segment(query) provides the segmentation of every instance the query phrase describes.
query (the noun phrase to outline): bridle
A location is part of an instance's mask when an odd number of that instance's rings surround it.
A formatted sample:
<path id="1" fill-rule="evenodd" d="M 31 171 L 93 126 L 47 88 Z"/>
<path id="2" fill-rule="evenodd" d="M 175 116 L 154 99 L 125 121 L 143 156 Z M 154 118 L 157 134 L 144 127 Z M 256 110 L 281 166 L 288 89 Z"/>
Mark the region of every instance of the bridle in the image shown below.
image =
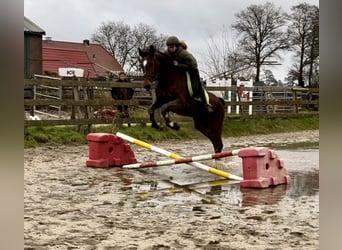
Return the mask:
<path id="1" fill-rule="evenodd" d="M 152 57 L 151 55 L 147 56 L 143 59 L 143 63 L 144 79 L 145 84 L 150 84 L 155 80 L 158 78 L 158 73 L 155 72 L 155 66 L 156 56 L 154 53 L 153 55 L 153 59 L 150 59 Z M 151 68 L 147 74 L 146 69 L 146 68 L 149 63 L 149 68 Z M 146 58 L 150 58 L 148 59 L 150 60 L 146 59 Z"/>

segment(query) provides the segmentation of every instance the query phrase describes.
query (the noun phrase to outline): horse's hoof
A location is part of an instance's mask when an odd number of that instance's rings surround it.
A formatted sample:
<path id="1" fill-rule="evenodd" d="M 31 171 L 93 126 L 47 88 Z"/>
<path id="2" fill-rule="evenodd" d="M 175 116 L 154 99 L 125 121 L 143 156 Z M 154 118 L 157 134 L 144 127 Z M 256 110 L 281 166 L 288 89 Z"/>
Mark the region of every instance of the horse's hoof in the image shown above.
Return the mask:
<path id="1" fill-rule="evenodd" d="M 152 128 L 160 130 L 162 128 L 160 126 L 156 124 L 152 124 L 151 126 Z"/>
<path id="2" fill-rule="evenodd" d="M 180 128 L 180 127 L 177 123 L 173 122 L 171 122 L 167 124 L 167 126 L 174 130 L 179 130 Z"/>

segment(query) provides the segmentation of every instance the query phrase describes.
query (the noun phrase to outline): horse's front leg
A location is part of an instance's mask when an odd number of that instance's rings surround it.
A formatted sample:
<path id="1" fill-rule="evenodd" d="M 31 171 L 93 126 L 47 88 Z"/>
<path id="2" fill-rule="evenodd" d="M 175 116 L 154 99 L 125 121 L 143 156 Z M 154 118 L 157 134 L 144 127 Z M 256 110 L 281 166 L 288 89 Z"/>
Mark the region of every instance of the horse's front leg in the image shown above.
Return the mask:
<path id="1" fill-rule="evenodd" d="M 175 122 L 171 121 L 169 113 L 170 111 L 176 113 L 177 113 L 178 110 L 180 110 L 184 109 L 184 105 L 177 99 L 175 100 L 173 100 L 161 106 L 161 113 L 165 121 L 167 126 L 171 128 L 171 129 L 178 130 L 180 129 L 180 126 Z"/>
<path id="2" fill-rule="evenodd" d="M 155 118 L 155 110 L 159 108 L 162 104 L 162 102 L 157 99 L 148 109 L 148 112 L 151 123 L 151 127 L 156 129 L 160 129 L 160 127 L 156 121 Z"/>

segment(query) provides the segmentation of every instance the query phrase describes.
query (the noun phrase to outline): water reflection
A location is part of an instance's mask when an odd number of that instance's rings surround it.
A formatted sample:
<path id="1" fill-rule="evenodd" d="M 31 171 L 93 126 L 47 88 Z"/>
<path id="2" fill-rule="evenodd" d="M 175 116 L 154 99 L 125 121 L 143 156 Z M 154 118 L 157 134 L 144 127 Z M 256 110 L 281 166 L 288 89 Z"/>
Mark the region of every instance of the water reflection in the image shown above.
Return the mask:
<path id="1" fill-rule="evenodd" d="M 319 172 L 320 171 L 317 170 L 309 172 L 302 173 L 304 172 L 291 172 L 289 173 L 291 180 L 291 187 L 288 193 L 288 196 L 292 197 L 307 196 L 312 196 L 317 194 L 319 189 Z"/>
<path id="2" fill-rule="evenodd" d="M 238 181 L 227 180 L 222 178 L 211 181 L 204 181 L 209 175 L 190 170 L 191 168 L 187 169 L 186 166 L 175 168 L 160 168 L 153 174 L 160 174 L 158 171 L 162 172 L 164 176 L 172 176 L 172 178 L 164 180 L 159 180 L 152 183 L 133 185 L 133 190 L 138 193 L 144 194 L 145 198 L 150 200 L 155 198 L 158 203 L 169 202 L 177 198 L 177 202 L 185 202 L 191 200 L 196 201 L 200 198 L 215 201 L 232 204 L 239 206 L 270 205 L 276 204 L 286 197 L 295 198 L 303 196 L 314 196 L 318 195 L 319 187 L 319 162 L 318 160 L 319 150 L 303 150 L 293 151 L 284 150 L 279 152 L 280 158 L 284 160 L 290 179 L 290 183 L 261 189 L 257 188 L 241 188 Z"/>
<path id="3" fill-rule="evenodd" d="M 262 189 L 248 188 L 241 188 L 240 190 L 242 194 L 242 199 L 241 206 L 265 205 L 272 205 L 276 204 L 281 200 L 282 200 L 286 193 L 289 189 L 289 185 L 282 184 L 277 186 Z"/>
<path id="4" fill-rule="evenodd" d="M 130 173 L 124 169 L 119 168 L 115 168 L 115 170 L 113 174 L 114 176 L 119 178 L 125 186 L 128 186 L 132 184 L 132 179 L 133 181 L 134 175 L 131 173 Z"/>
<path id="5" fill-rule="evenodd" d="M 193 199 L 196 200 L 200 197 L 205 198 L 209 200 L 213 200 L 217 199 L 223 202 L 241 206 L 268 205 L 272 205 L 276 204 L 286 196 L 290 197 L 309 196 L 316 195 L 319 188 L 319 174 L 317 170 L 312 172 L 290 172 L 289 174 L 291 178 L 290 183 L 261 189 L 257 188 L 241 188 L 237 181 L 225 180 L 216 180 L 207 182 L 184 185 L 175 184 L 169 180 L 163 180 L 155 182 L 143 185 L 136 186 L 135 189 L 146 198 L 148 197 L 152 198 L 155 193 L 165 193 L 165 197 L 169 196 L 170 193 L 184 194 L 184 201 L 189 199 L 189 194 L 193 194 Z M 177 199 L 180 201 L 182 196 L 178 196 Z"/>

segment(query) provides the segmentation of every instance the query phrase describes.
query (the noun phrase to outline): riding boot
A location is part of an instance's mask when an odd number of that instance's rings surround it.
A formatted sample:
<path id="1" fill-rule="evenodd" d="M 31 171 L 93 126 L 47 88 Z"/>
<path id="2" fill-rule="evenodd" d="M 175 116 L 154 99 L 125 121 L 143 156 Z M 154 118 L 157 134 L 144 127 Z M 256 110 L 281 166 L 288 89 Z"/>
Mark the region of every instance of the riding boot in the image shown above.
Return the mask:
<path id="1" fill-rule="evenodd" d="M 190 72 L 190 78 L 193 86 L 194 96 L 196 96 L 200 97 L 201 101 L 208 113 L 213 112 L 213 110 L 209 102 L 208 104 L 207 102 L 202 84 L 200 79 L 199 72 L 198 70 L 193 70 Z"/>
<path id="2" fill-rule="evenodd" d="M 207 99 L 205 94 L 205 90 L 200 81 L 198 81 L 198 88 L 200 95 L 201 100 L 204 106 L 204 107 L 208 113 L 214 112 L 213 111 L 213 110 L 212 106 Z"/>

